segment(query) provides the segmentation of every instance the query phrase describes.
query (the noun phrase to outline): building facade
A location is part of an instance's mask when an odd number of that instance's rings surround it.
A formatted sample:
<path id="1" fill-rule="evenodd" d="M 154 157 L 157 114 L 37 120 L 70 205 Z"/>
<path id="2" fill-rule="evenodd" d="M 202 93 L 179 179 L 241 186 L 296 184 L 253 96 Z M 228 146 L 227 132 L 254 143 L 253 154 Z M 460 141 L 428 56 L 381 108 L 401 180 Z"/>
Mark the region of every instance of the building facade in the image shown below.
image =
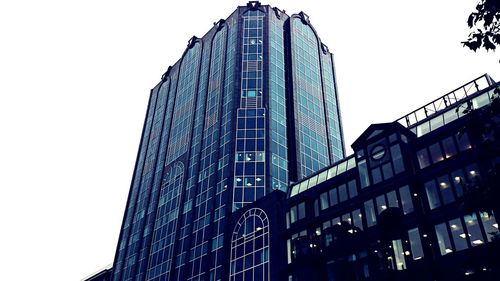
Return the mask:
<path id="1" fill-rule="evenodd" d="M 192 37 L 181 59 L 168 70 L 151 92 L 133 177 L 113 266 L 113 280 L 240 280 L 238 273 L 229 270 L 230 264 L 235 266 L 245 257 L 246 280 L 271 280 L 272 270 L 269 265 L 268 244 L 271 238 L 269 218 L 263 210 L 249 210 L 236 220 L 236 226 L 229 227 L 234 212 L 240 213 L 248 205 L 277 190 L 287 191 L 289 181 L 297 181 L 345 157 L 333 62 L 333 56 L 319 38 L 305 13 L 289 16 L 277 8 L 250 1 L 247 6 L 239 7 L 227 19 L 218 21 L 202 38 Z M 247 239 L 251 233 L 256 237 L 252 243 L 238 242 L 240 238 Z M 251 222 L 260 228 L 257 233 L 245 227 Z"/>
<path id="2" fill-rule="evenodd" d="M 392 123 L 372 124 L 352 145 L 354 154 L 315 174 L 298 182 L 290 187 L 285 204 L 286 227 L 281 231 L 282 243 L 286 243 L 286 254 L 281 255 L 288 263 L 281 271 L 280 280 L 298 281 L 310 280 L 500 280 L 500 236 L 497 217 L 500 213 L 500 83 L 496 83 L 487 75 L 483 75 Z M 249 207 L 258 208 L 257 202 Z"/>

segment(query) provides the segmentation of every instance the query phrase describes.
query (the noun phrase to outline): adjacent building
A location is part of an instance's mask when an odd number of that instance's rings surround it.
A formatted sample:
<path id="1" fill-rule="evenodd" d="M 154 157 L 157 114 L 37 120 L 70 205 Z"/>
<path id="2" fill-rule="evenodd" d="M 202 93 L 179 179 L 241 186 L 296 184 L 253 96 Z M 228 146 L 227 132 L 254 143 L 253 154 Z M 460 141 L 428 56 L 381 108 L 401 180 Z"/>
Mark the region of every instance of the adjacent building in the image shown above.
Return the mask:
<path id="1" fill-rule="evenodd" d="M 304 12 L 290 16 L 277 8 L 250 1 L 247 6 L 239 7 L 226 19 L 219 20 L 202 38 L 192 37 L 179 61 L 169 68 L 160 81 L 151 91 L 145 122 L 113 267 L 113 280 L 225 280 L 237 278 L 229 269 L 229 262 L 252 253 L 252 259 L 246 259 L 246 280 L 271 280 L 270 259 L 268 253 L 270 239 L 278 239 L 269 232 L 269 217 L 262 210 L 242 214 L 245 219 L 236 219 L 237 227 L 228 226 L 235 217 L 231 214 L 277 190 L 286 192 L 289 182 L 303 179 L 345 157 L 334 70 L 333 56 L 319 38 Z M 250 221 L 266 233 L 262 239 L 249 243 L 233 240 L 250 231 L 245 222 Z"/>
<path id="2" fill-rule="evenodd" d="M 281 268 L 279 280 L 430 280 L 500 280 L 500 236 L 497 217 L 500 213 L 500 83 L 496 83 L 486 74 L 400 118 L 396 122 L 370 125 L 352 145 L 354 154 L 292 185 L 288 192 L 285 206 L 285 227 L 280 231 L 281 243 L 286 243 L 286 251 L 280 256 L 288 264 Z M 247 208 L 261 208 L 258 201 Z M 283 220 L 275 220 L 268 224 L 278 224 Z M 241 265 L 236 265 L 236 272 L 241 272 Z M 273 245 L 276 250 L 283 246 Z M 247 280 L 240 277 L 233 280 Z"/>

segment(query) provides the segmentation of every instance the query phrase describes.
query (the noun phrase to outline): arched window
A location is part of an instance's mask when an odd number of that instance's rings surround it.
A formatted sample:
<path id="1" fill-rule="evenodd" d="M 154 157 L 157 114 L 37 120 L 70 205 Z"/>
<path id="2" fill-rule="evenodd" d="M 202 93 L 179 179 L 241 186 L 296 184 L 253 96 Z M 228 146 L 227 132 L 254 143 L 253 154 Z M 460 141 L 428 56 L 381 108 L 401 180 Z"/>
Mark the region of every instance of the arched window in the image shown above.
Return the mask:
<path id="1" fill-rule="evenodd" d="M 263 210 L 258 208 L 254 208 L 245 212 L 240 218 L 234 229 L 231 239 L 231 254 L 230 281 L 248 281 L 252 280 L 259 281 L 270 281 L 269 256 L 269 222 L 267 216 Z"/>

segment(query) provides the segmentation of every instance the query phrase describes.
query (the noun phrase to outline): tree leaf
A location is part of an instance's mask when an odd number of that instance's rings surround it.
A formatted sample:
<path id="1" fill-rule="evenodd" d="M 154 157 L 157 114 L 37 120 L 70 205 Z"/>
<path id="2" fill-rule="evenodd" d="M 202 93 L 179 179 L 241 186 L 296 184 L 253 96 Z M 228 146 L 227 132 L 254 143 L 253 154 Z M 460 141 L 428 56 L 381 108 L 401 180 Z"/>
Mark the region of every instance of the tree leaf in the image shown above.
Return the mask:
<path id="1" fill-rule="evenodd" d="M 491 50 L 495 50 L 496 48 L 496 46 L 490 41 L 489 36 L 484 36 L 483 39 L 483 44 L 485 48 L 487 51 Z"/>

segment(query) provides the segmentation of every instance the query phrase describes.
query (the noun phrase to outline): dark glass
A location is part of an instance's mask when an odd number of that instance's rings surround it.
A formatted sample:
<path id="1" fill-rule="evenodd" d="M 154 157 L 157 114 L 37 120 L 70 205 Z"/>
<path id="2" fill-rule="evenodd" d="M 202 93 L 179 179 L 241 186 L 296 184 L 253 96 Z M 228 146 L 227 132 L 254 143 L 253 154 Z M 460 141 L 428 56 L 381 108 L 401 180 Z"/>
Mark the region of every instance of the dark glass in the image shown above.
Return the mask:
<path id="1" fill-rule="evenodd" d="M 403 210 L 404 214 L 409 214 L 407 213 L 413 212 L 414 208 L 413 207 L 412 199 L 409 187 L 408 185 L 404 186 L 399 189 L 400 199 L 401 197 L 401 203 Z"/>
<path id="2" fill-rule="evenodd" d="M 393 175 L 392 166 L 390 162 L 388 162 L 382 166 L 383 176 L 384 180 L 386 180 L 392 177 Z"/>
<path id="3" fill-rule="evenodd" d="M 397 208 L 399 207 L 399 203 L 397 197 L 396 191 L 392 191 L 388 193 L 387 194 L 388 206 Z"/>
<path id="4" fill-rule="evenodd" d="M 329 207 L 328 200 L 328 194 L 327 192 L 320 194 L 320 202 L 321 210 L 323 210 Z"/>
<path id="5" fill-rule="evenodd" d="M 339 201 L 342 202 L 347 200 L 348 198 L 346 186 L 347 185 L 343 184 L 338 187 L 339 195 Z"/>
<path id="6" fill-rule="evenodd" d="M 408 234 L 413 260 L 418 260 L 424 257 L 424 253 L 422 247 L 420 236 L 420 234 L 418 228 L 415 228 L 408 231 Z"/>
<path id="7" fill-rule="evenodd" d="M 450 183 L 448 175 L 443 175 L 445 176 L 442 176 L 437 179 L 442 198 L 443 202 L 443 204 L 448 204 L 456 200 L 455 199 L 455 198 L 452 187 Z"/>
<path id="8" fill-rule="evenodd" d="M 460 169 L 455 171 L 451 174 L 453 184 L 457 197 L 462 197 L 463 195 L 464 189 L 465 177 L 463 171 Z"/>
<path id="9" fill-rule="evenodd" d="M 391 152 L 392 160 L 394 167 L 394 173 L 397 174 L 398 174 L 404 171 L 405 170 L 402 156 L 399 144 L 394 144 L 396 145 L 391 146 L 390 150 Z"/>
<path id="10" fill-rule="evenodd" d="M 334 205 L 338 204 L 338 199 L 337 188 L 334 188 L 329 191 L 330 202 L 333 207 Z"/>
<path id="11" fill-rule="evenodd" d="M 443 156 L 440 146 L 439 142 L 429 146 L 429 148 L 430 158 L 431 158 L 433 163 L 436 163 L 441 161 L 444 159 Z"/>
<path id="12" fill-rule="evenodd" d="M 464 216 L 464 219 L 468 234 L 469 234 L 470 241 L 472 246 L 478 246 L 484 244 L 484 238 L 481 232 L 480 227 L 478 223 L 477 217 L 475 213 L 472 213 L 472 214 Z"/>
<path id="13" fill-rule="evenodd" d="M 376 184 L 382 181 L 382 177 L 381 173 L 380 168 L 376 167 L 371 170 L 373 181 L 374 184 Z"/>
<path id="14" fill-rule="evenodd" d="M 430 161 L 427 150 L 426 148 L 422 149 L 417 152 L 417 157 L 419 164 L 419 166 L 421 169 L 426 167 L 430 165 Z"/>
<path id="15" fill-rule="evenodd" d="M 374 205 L 372 200 L 371 200 L 364 202 L 364 207 L 365 211 L 366 219 L 367 226 L 370 227 L 376 224 L 377 221 L 375 211 Z"/>
<path id="16" fill-rule="evenodd" d="M 453 252 L 453 250 L 450 239 L 448 233 L 447 228 L 445 223 L 440 224 L 435 226 L 436 236 L 441 255 L 445 255 Z"/>
<path id="17" fill-rule="evenodd" d="M 462 134 L 459 133 L 455 135 L 456 142 L 457 140 L 458 147 L 460 151 L 464 151 L 471 148 L 471 146 L 469 138 L 467 133 L 464 133 Z"/>
<path id="18" fill-rule="evenodd" d="M 348 182 L 349 198 L 353 198 L 353 197 L 357 196 L 357 187 L 356 180 L 352 180 Z"/>
<path id="19" fill-rule="evenodd" d="M 376 199 L 378 214 L 379 214 L 383 211 L 387 209 L 387 204 L 384 195 L 379 195 L 381 196 L 376 197 Z"/>
<path id="20" fill-rule="evenodd" d="M 299 220 L 305 218 L 306 216 L 306 212 L 305 203 L 303 202 L 298 205 L 298 218 Z"/>
<path id="21" fill-rule="evenodd" d="M 444 139 L 443 138 L 442 143 L 443 147 L 445 156 L 446 158 L 450 158 L 451 157 L 457 153 L 457 150 L 455 145 L 454 140 L 452 137 L 448 137 Z"/>
<path id="22" fill-rule="evenodd" d="M 425 183 L 425 188 L 427 196 L 429 207 L 431 210 L 441 206 L 441 205 L 436 185 L 434 180 L 430 181 Z"/>
<path id="23" fill-rule="evenodd" d="M 367 168 L 366 161 L 367 160 L 362 160 L 358 162 L 358 167 L 360 179 L 361 188 L 364 188 L 370 185 L 370 182 Z"/>
<path id="24" fill-rule="evenodd" d="M 451 235 L 455 245 L 455 250 L 458 251 L 463 250 L 468 248 L 468 246 L 465 232 L 464 231 L 462 223 L 460 219 L 461 218 L 457 218 L 449 221 L 450 231 L 451 229 Z"/>

